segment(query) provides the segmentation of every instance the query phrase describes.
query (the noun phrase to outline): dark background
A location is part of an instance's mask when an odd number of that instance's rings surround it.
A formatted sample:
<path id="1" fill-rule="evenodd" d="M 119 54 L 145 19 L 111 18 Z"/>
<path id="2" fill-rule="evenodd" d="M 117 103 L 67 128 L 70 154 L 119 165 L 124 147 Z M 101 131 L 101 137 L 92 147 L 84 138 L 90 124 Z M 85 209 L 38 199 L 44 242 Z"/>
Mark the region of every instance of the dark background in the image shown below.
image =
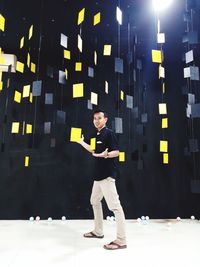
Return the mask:
<path id="1" fill-rule="evenodd" d="M 92 218 L 92 212 L 89 201 L 92 183 L 92 157 L 77 144 L 70 142 L 70 127 L 81 127 L 86 137 L 93 130 L 92 113 L 97 108 L 104 108 L 109 114 L 108 126 L 114 129 L 114 120 L 116 116 L 123 119 L 123 134 L 117 134 L 121 151 L 126 152 L 126 161 L 120 164 L 120 174 L 117 185 L 121 201 L 127 218 L 136 218 L 145 214 L 152 218 L 167 218 L 199 216 L 200 195 L 191 191 L 191 182 L 195 180 L 199 181 L 199 149 L 192 153 L 188 139 L 195 138 L 199 141 L 199 119 L 186 118 L 187 94 L 181 91 L 184 85 L 190 93 L 195 93 L 197 104 L 199 100 L 199 81 L 189 81 L 183 78 L 183 69 L 186 65 L 183 60 L 185 52 L 194 49 L 195 61 L 191 63 L 199 67 L 199 44 L 191 45 L 182 42 L 182 37 L 188 27 L 199 31 L 199 19 L 200 11 L 198 1 L 189 1 L 179 0 L 160 15 L 162 32 L 166 33 L 166 42 L 163 46 L 164 56 L 164 65 L 166 69 L 166 94 L 162 95 L 161 88 L 162 81 L 158 79 L 158 64 L 152 63 L 151 50 L 161 48 L 156 42 L 156 16 L 152 9 L 150 0 L 97 1 L 59 0 L 23 1 L 0 0 L 1 12 L 6 19 L 6 30 L 0 34 L 0 43 L 4 53 L 16 55 L 19 61 L 26 62 L 27 53 L 30 52 L 32 61 L 37 64 L 37 71 L 34 75 L 26 66 L 24 74 L 18 73 L 3 73 L 4 87 L 0 94 L 0 140 L 1 144 L 0 161 L 0 219 L 24 219 L 38 215 L 43 219 L 50 217 L 59 218 L 63 215 L 70 219 L 79 219 Z M 37 80 L 42 80 L 42 95 L 34 98 L 32 105 L 24 98 L 20 105 L 13 100 L 15 90 L 22 91 L 24 85 L 30 84 Z M 11 134 L 11 126 L 13 121 L 33 123 L 34 131 L 32 135 L 22 135 L 22 126 L 19 134 Z M 169 129 L 161 129 L 161 116 L 158 112 L 158 105 L 162 102 L 167 102 Z M 169 165 L 162 164 L 162 155 L 159 151 L 159 140 L 169 140 Z M 63 49 L 60 45 L 60 33 L 68 35 L 68 47 L 72 55 L 71 61 L 63 59 Z M 82 82 L 85 86 L 84 98 L 72 99 L 72 84 Z M 93 106 L 93 110 L 86 108 L 91 91 L 98 93 L 99 97 L 98 107 Z M 114 72 L 114 57 L 121 57 L 124 61 L 124 74 Z M 120 90 L 124 90 L 125 95 L 133 95 L 133 109 L 126 108 L 126 100 L 120 101 Z M 65 84 L 58 84 L 58 70 L 69 69 L 69 78 Z M 119 26 L 115 17 L 115 9 L 119 5 L 123 12 L 123 25 Z M 66 111 L 66 119 L 64 124 L 57 123 L 56 110 Z M 112 56 L 103 57 L 103 44 L 112 44 Z M 85 20 L 81 26 L 77 26 L 78 12 L 85 7 Z M 77 49 L 77 35 L 81 32 L 83 41 L 83 54 Z M 102 16 L 100 25 L 93 27 L 93 16 L 100 11 Z M 45 105 L 45 93 L 53 93 L 53 105 Z M 78 61 L 83 62 L 83 71 L 76 73 L 73 64 Z M 51 134 L 44 134 L 44 122 L 51 122 Z M 34 27 L 33 39 L 27 41 L 28 30 L 33 23 Z M 23 167 L 25 155 L 30 155 L 30 164 L 28 168 Z M 94 67 L 94 79 L 88 76 L 87 67 Z M 20 38 L 25 35 L 25 48 L 19 49 Z M 98 56 L 98 65 L 94 66 L 93 54 L 96 49 Z M 48 66 L 53 69 L 53 79 L 46 74 Z M 147 112 L 148 119 L 146 123 L 141 123 L 141 116 Z M 105 79 L 109 84 L 109 95 L 104 92 Z M 185 12 L 190 17 L 189 21 L 183 21 Z M 111 214 L 105 205 L 105 216 Z M 55 139 L 55 147 L 51 146 L 52 139 Z M 8 79 L 10 79 L 9 88 L 5 86 Z M 134 70 L 137 75 L 134 81 Z"/>

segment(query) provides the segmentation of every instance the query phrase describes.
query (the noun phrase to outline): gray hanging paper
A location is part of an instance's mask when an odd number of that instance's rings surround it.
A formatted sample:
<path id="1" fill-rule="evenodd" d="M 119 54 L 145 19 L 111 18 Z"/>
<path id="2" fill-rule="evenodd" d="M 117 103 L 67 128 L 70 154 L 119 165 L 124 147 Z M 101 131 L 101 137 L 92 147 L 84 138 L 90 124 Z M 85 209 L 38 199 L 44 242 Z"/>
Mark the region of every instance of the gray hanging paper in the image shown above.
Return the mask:
<path id="1" fill-rule="evenodd" d="M 190 69 L 190 79 L 193 80 L 199 81 L 199 67 L 193 66 L 191 66 Z"/>
<path id="2" fill-rule="evenodd" d="M 133 107 L 133 96 L 127 95 L 126 96 L 126 107 L 132 109 Z"/>
<path id="3" fill-rule="evenodd" d="M 54 74 L 54 72 L 53 67 L 49 66 L 47 66 L 47 76 L 51 78 L 53 78 Z"/>
<path id="4" fill-rule="evenodd" d="M 39 81 L 33 81 L 32 86 L 32 95 L 35 96 L 40 96 L 41 95 L 42 85 L 42 81 L 41 80 Z"/>
<path id="5" fill-rule="evenodd" d="M 198 140 L 196 139 L 189 139 L 189 148 L 190 152 L 198 152 L 199 151 L 198 144 Z"/>
<path id="6" fill-rule="evenodd" d="M 51 146 L 51 148 L 55 147 L 56 143 L 56 139 L 55 138 L 51 138 L 50 148 Z"/>
<path id="7" fill-rule="evenodd" d="M 191 117 L 194 118 L 200 118 L 200 103 L 196 103 L 198 104 L 192 104 L 191 107 Z"/>
<path id="8" fill-rule="evenodd" d="M 123 74 L 123 59 L 119 58 L 115 58 L 115 72 L 117 72 Z"/>
<path id="9" fill-rule="evenodd" d="M 135 119 L 139 117 L 139 112 L 138 107 L 134 107 L 132 113 L 133 111 L 133 115 Z"/>
<path id="10" fill-rule="evenodd" d="M 61 124 L 65 124 L 66 116 L 66 112 L 58 110 L 57 109 L 56 118 L 56 122 Z"/>
<path id="11" fill-rule="evenodd" d="M 195 95 L 194 94 L 190 94 L 189 92 L 188 97 L 188 104 L 195 104 Z"/>
<path id="12" fill-rule="evenodd" d="M 59 83 L 62 84 L 66 84 L 66 75 L 64 71 L 59 70 Z"/>
<path id="13" fill-rule="evenodd" d="M 188 39 L 188 43 L 191 44 L 198 44 L 198 35 L 197 31 L 192 31 L 194 32 L 189 32 L 187 33 Z"/>
<path id="14" fill-rule="evenodd" d="M 88 76 L 93 78 L 94 76 L 94 69 L 92 67 L 88 67 Z"/>
<path id="15" fill-rule="evenodd" d="M 51 122 L 45 122 L 44 125 L 44 133 L 46 134 L 50 134 L 51 130 Z"/>
<path id="16" fill-rule="evenodd" d="M 123 132 L 123 126 L 122 122 L 123 124 L 122 118 L 116 117 L 115 120 L 115 132 L 118 133 L 122 134 Z"/>
<path id="17" fill-rule="evenodd" d="M 143 113 L 142 115 L 141 113 L 141 122 L 143 123 L 147 123 L 148 119 L 148 117 L 147 113 Z"/>
<path id="18" fill-rule="evenodd" d="M 90 110 L 94 109 L 93 108 L 93 106 L 90 100 L 88 100 L 87 103 L 87 108 Z"/>
<path id="19" fill-rule="evenodd" d="M 45 96 L 45 104 L 49 105 L 53 104 L 53 94 L 51 93 L 46 93 Z"/>
<path id="20" fill-rule="evenodd" d="M 185 59 L 186 63 L 187 64 L 193 61 L 194 59 L 193 50 L 188 51 L 185 55 Z"/>
<path id="21" fill-rule="evenodd" d="M 142 61 L 139 59 L 137 59 L 137 69 L 142 70 Z"/>
<path id="22" fill-rule="evenodd" d="M 69 47 L 68 46 L 68 37 L 65 35 L 61 33 L 60 40 L 60 45 L 64 47 L 65 48 Z"/>
<path id="23" fill-rule="evenodd" d="M 144 135 L 144 126 L 141 124 L 140 124 L 136 126 L 136 131 L 138 135 Z"/>

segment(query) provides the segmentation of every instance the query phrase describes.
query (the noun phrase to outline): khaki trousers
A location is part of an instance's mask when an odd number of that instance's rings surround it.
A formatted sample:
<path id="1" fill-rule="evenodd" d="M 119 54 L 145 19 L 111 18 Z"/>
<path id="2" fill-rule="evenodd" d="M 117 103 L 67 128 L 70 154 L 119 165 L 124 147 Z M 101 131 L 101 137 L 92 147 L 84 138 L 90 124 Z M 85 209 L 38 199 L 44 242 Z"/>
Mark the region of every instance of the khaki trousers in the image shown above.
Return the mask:
<path id="1" fill-rule="evenodd" d="M 91 204 L 93 208 L 94 216 L 94 222 L 95 226 L 94 233 L 97 235 L 103 235 L 103 216 L 102 205 L 101 201 L 104 197 L 106 202 L 109 209 L 110 210 L 114 213 L 116 222 L 117 240 L 121 244 L 126 244 L 125 223 L 125 218 L 123 210 L 120 202 L 115 183 L 115 179 L 109 177 L 105 179 L 100 181 L 94 181 L 90 200 Z"/>

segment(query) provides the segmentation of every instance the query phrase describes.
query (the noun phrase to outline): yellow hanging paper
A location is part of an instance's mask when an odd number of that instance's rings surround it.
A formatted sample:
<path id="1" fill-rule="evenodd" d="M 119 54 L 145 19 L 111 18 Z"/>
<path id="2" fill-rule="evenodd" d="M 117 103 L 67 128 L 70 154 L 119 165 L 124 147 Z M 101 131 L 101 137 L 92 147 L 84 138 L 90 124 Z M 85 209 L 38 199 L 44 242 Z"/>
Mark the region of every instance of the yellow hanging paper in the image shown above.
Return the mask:
<path id="1" fill-rule="evenodd" d="M 20 41 L 20 49 L 24 47 L 24 37 L 22 37 Z"/>
<path id="2" fill-rule="evenodd" d="M 29 99 L 30 103 L 34 102 L 33 101 L 33 95 L 31 91 Z"/>
<path id="3" fill-rule="evenodd" d="M 5 59 L 3 55 L 3 53 L 0 57 L 0 65 L 5 65 Z"/>
<path id="4" fill-rule="evenodd" d="M 64 58 L 67 59 L 71 59 L 71 52 L 68 50 L 64 50 Z"/>
<path id="5" fill-rule="evenodd" d="M 160 152 L 168 152 L 168 141 L 161 140 L 160 143 Z"/>
<path id="6" fill-rule="evenodd" d="M 163 164 L 168 164 L 169 162 L 169 157 L 168 153 L 164 153 L 163 156 Z"/>
<path id="7" fill-rule="evenodd" d="M 32 134 L 32 124 L 26 124 L 26 134 Z"/>
<path id="8" fill-rule="evenodd" d="M 91 138 L 90 141 L 90 148 L 93 152 L 96 148 L 96 138 Z"/>
<path id="9" fill-rule="evenodd" d="M 98 52 L 94 51 L 94 64 L 97 65 L 97 53 Z"/>
<path id="10" fill-rule="evenodd" d="M 101 14 L 99 11 L 94 17 L 93 25 L 95 26 L 96 25 L 100 23 L 101 19 Z"/>
<path id="11" fill-rule="evenodd" d="M 110 56 L 111 54 L 111 50 L 112 46 L 110 45 L 104 45 L 104 49 L 103 54 L 105 56 Z"/>
<path id="12" fill-rule="evenodd" d="M 152 50 L 152 62 L 157 63 L 162 63 L 163 59 L 162 51 L 158 50 Z"/>
<path id="13" fill-rule="evenodd" d="M 29 158 L 30 160 L 29 156 L 25 156 L 25 162 L 24 163 L 25 167 L 28 167 L 29 165 Z"/>
<path id="14" fill-rule="evenodd" d="M 15 90 L 14 101 L 18 103 L 21 103 L 21 93 Z"/>
<path id="15" fill-rule="evenodd" d="M 66 68 L 65 71 L 66 80 L 68 80 L 68 70 Z"/>
<path id="16" fill-rule="evenodd" d="M 16 70 L 19 72 L 23 73 L 24 71 L 24 64 L 21 62 L 17 61 L 16 66 Z"/>
<path id="17" fill-rule="evenodd" d="M 119 162 L 125 162 L 125 152 L 120 152 L 119 155 Z"/>
<path id="18" fill-rule="evenodd" d="M 11 133 L 19 133 L 19 124 L 20 126 L 19 122 L 13 122 L 12 125 Z"/>
<path id="19" fill-rule="evenodd" d="M 29 35 L 28 39 L 30 40 L 33 34 L 33 25 L 31 25 L 29 29 Z"/>
<path id="20" fill-rule="evenodd" d="M 73 87 L 73 98 L 83 97 L 84 93 L 84 84 L 82 83 L 78 83 L 80 84 L 74 84 Z"/>
<path id="21" fill-rule="evenodd" d="M 35 73 L 36 71 L 36 63 L 35 65 L 32 61 L 31 64 L 31 72 Z"/>
<path id="22" fill-rule="evenodd" d="M 85 13 L 85 8 L 84 8 L 79 12 L 78 16 L 78 20 L 77 24 L 79 25 L 84 21 Z"/>
<path id="23" fill-rule="evenodd" d="M 27 63 L 28 69 L 30 66 L 30 55 L 31 54 L 27 53 Z"/>
<path id="24" fill-rule="evenodd" d="M 2 72 L 0 70 L 0 92 L 3 88 L 3 84 L 2 77 Z"/>
<path id="25" fill-rule="evenodd" d="M 162 128 L 168 128 L 168 118 L 163 118 L 162 121 Z"/>
<path id="26" fill-rule="evenodd" d="M 82 129 L 80 128 L 73 128 L 72 126 L 71 130 L 70 139 L 71 142 L 76 142 L 80 141 L 82 132 Z"/>
<path id="27" fill-rule="evenodd" d="M 0 29 L 1 31 L 5 31 L 5 19 L 1 13 L 0 15 Z"/>
<path id="28" fill-rule="evenodd" d="M 121 89 L 120 94 L 120 98 L 123 102 L 124 98 L 124 93 Z"/>
<path id="29" fill-rule="evenodd" d="M 82 71 L 82 63 L 80 62 L 76 62 L 75 65 L 75 71 Z"/>

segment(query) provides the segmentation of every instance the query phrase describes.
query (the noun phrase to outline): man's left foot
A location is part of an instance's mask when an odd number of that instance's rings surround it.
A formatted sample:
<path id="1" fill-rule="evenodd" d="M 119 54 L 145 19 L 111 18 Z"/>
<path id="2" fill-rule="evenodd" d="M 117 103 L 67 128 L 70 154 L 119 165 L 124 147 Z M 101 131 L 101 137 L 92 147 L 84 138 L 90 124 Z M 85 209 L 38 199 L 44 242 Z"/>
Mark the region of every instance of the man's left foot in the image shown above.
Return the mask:
<path id="1" fill-rule="evenodd" d="M 114 241 L 110 242 L 110 243 L 103 246 L 104 249 L 110 250 L 114 250 L 127 248 L 127 245 L 121 245 L 117 243 Z"/>

